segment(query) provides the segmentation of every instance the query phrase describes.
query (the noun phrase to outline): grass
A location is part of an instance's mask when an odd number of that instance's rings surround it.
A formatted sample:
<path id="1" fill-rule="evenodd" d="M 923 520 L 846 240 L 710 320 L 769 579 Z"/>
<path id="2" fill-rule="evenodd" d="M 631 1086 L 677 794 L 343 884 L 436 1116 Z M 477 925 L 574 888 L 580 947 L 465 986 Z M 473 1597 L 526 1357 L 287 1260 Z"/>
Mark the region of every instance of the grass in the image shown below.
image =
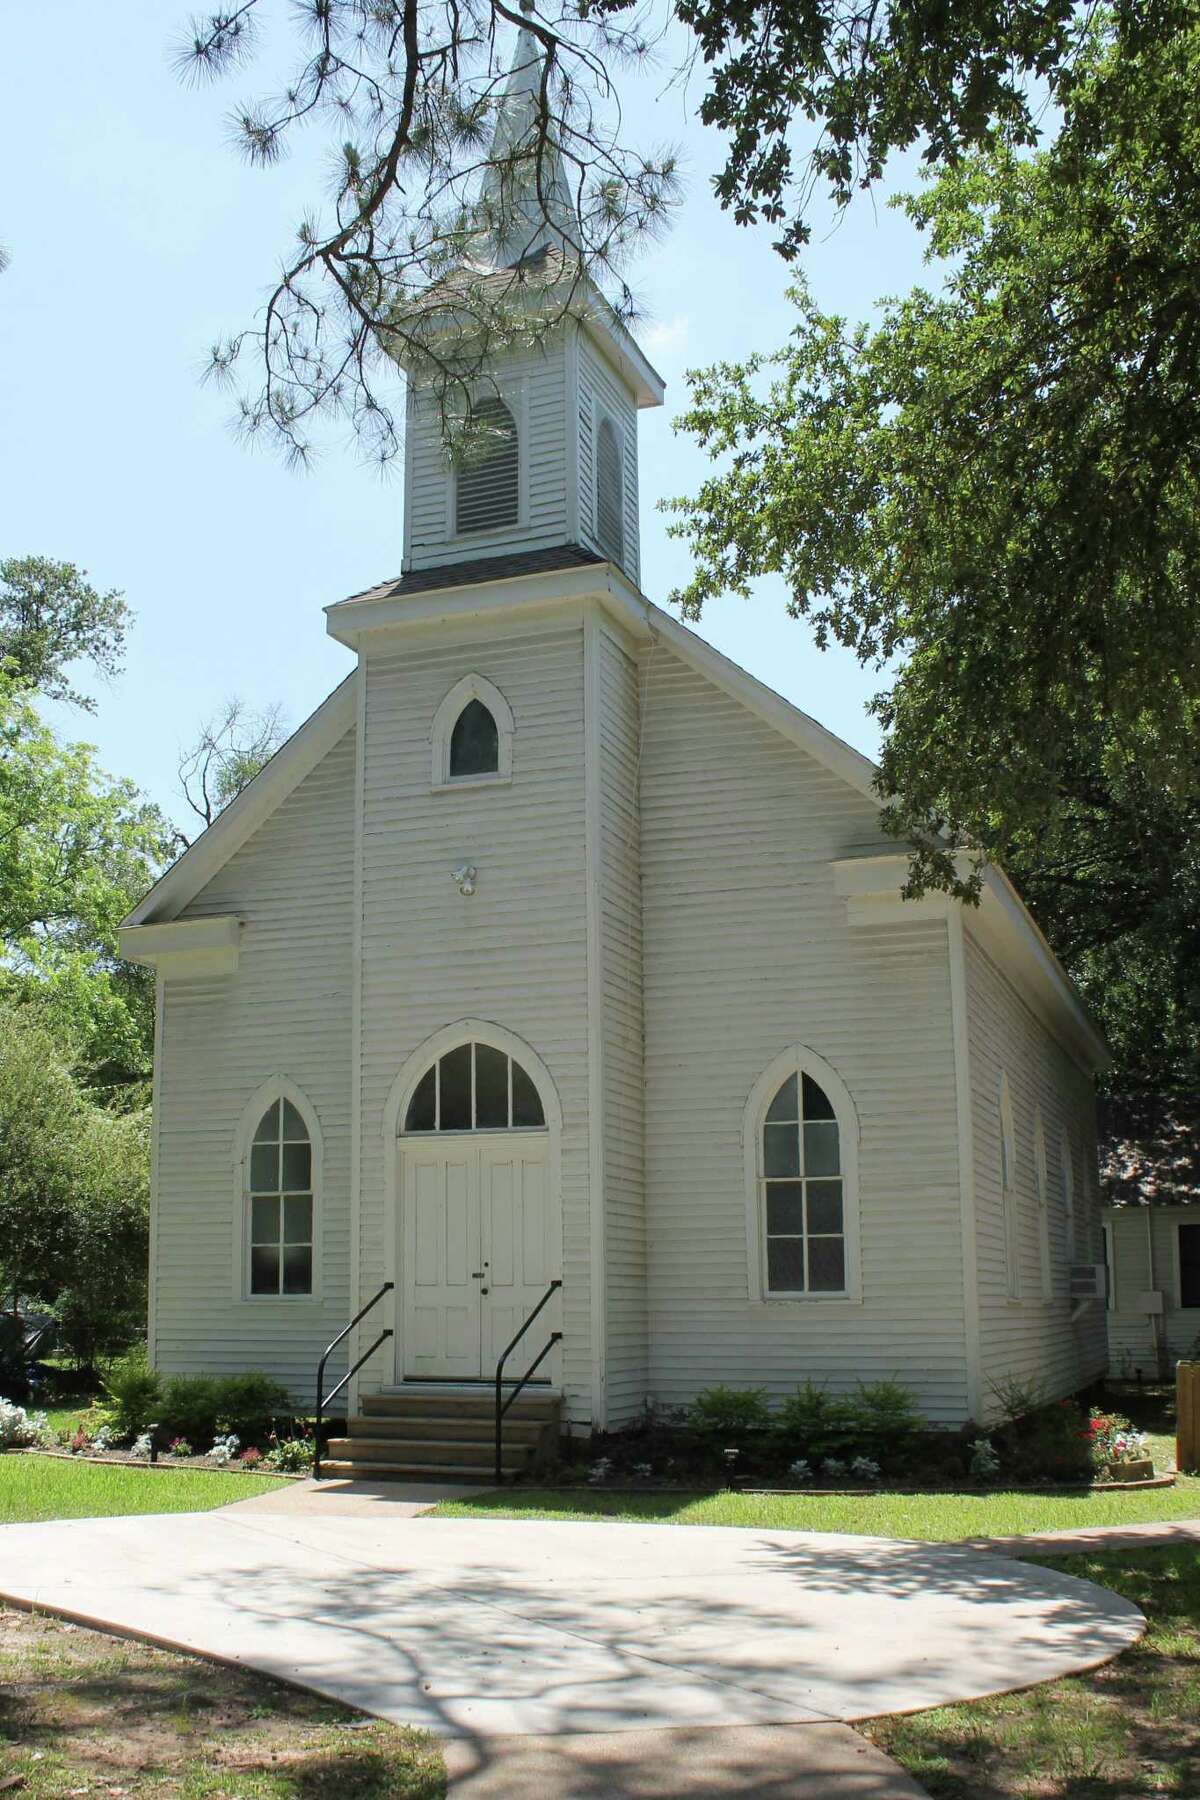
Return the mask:
<path id="1" fill-rule="evenodd" d="M 149 1470 L 14 1453 L 0 1455 L 0 1523 L 129 1514 L 207 1511 L 279 1485 L 272 1477 L 215 1471 Z"/>
<path id="2" fill-rule="evenodd" d="M 697 1494 L 639 1494 L 517 1489 L 442 1502 L 431 1516 L 527 1518 L 533 1520 L 633 1520 L 695 1525 L 758 1527 L 910 1538 L 935 1541 L 978 1536 L 1002 1536 L 1081 1526 L 1114 1525 L 1200 1517 L 1200 1478 L 1181 1478 L 1174 1488 L 1061 1494 L 1017 1490 L 988 1493 L 877 1493 L 860 1496 L 778 1495 L 717 1492 Z"/>
<path id="3" fill-rule="evenodd" d="M 11 1783 L 23 1800 L 63 1800 L 63 1796 L 128 1796 L 130 1800 L 349 1800 L 437 1800 L 447 1791 L 441 1753 L 430 1736 L 376 1720 L 263 1677 L 88 1630 L 42 1615 L 0 1609 L 0 1789 Z"/>
<path id="4" fill-rule="evenodd" d="M 864 1729 L 871 1740 L 902 1763 L 936 1800 L 1124 1800 L 1142 1796 L 1195 1797 L 1200 1791 L 1200 1549 L 1195 1544 L 1035 1560 L 1100 1583 L 1134 1601 L 1148 1616 L 1147 1636 L 1115 1661 L 1092 1673 L 991 1700 L 873 1721 Z"/>

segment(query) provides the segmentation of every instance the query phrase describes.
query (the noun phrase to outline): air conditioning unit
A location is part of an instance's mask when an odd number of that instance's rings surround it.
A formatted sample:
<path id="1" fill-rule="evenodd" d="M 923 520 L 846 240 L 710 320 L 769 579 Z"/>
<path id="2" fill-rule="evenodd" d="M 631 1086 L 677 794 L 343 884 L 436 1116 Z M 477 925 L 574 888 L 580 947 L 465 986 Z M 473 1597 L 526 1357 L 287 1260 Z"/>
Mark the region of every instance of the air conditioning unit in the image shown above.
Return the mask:
<path id="1" fill-rule="evenodd" d="M 1075 1263 L 1070 1266 L 1069 1279 L 1069 1293 L 1072 1300 L 1105 1300 L 1107 1291 L 1107 1275 L 1105 1263 Z"/>

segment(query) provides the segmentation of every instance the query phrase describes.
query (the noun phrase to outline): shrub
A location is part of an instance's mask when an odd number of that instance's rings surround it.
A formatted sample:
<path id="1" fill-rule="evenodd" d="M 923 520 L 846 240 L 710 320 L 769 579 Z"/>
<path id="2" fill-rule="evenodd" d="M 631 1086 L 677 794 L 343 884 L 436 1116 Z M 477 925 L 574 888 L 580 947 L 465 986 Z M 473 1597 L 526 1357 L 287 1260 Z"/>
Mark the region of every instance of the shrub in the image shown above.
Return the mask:
<path id="1" fill-rule="evenodd" d="M 46 1431 L 46 1418 L 44 1414 L 30 1412 L 6 1399 L 0 1398 L 0 1451 L 37 1445 Z"/>
<path id="2" fill-rule="evenodd" d="M 237 1459 L 243 1468 L 251 1470 L 260 1466 L 264 1460 L 262 1453 L 258 1448 L 251 1446 L 244 1450 Z"/>
<path id="3" fill-rule="evenodd" d="M 277 1441 L 267 1453 L 265 1460 L 268 1467 L 281 1473 L 294 1474 L 305 1474 L 311 1470 L 314 1460 L 314 1448 L 311 1440 L 300 1438 L 286 1438 Z"/>
<path id="4" fill-rule="evenodd" d="M 856 1425 L 867 1439 L 883 1448 L 896 1447 L 915 1436 L 924 1426 L 913 1392 L 897 1380 L 887 1379 L 868 1384 L 860 1383 L 852 1404 Z"/>
<path id="5" fill-rule="evenodd" d="M 189 1457 L 193 1455 L 193 1448 L 191 1444 L 186 1438 L 178 1437 L 170 1442 L 169 1451 L 172 1456 L 180 1459 Z"/>
<path id="6" fill-rule="evenodd" d="M 260 1372 L 252 1372 L 224 1377 L 218 1381 L 216 1430 L 227 1434 L 232 1432 L 247 1440 L 265 1439 L 270 1436 L 277 1422 L 291 1420 L 292 1405 L 287 1389 L 274 1379 Z"/>
<path id="7" fill-rule="evenodd" d="M 770 1425 L 771 1417 L 766 1388 L 735 1389 L 722 1385 L 716 1385 L 698 1394 L 688 1410 L 689 1423 L 697 1430 L 706 1434 L 727 1434 L 762 1428 Z"/>
<path id="8" fill-rule="evenodd" d="M 970 1443 L 970 1455 L 969 1472 L 978 1478 L 990 1479 L 1000 1471 L 1001 1459 L 988 1438 L 978 1437 Z"/>
<path id="9" fill-rule="evenodd" d="M 109 1365 L 102 1379 L 102 1387 L 111 1404 L 113 1415 L 112 1424 L 117 1435 L 128 1438 L 141 1434 L 157 1415 L 161 1399 L 161 1384 L 158 1375 L 150 1368 L 144 1346 L 139 1346 Z"/>
<path id="10" fill-rule="evenodd" d="M 784 1434 L 811 1458 L 820 1459 L 845 1447 L 857 1426 L 853 1402 L 844 1397 L 830 1395 L 825 1388 L 808 1380 L 782 1402 L 779 1417 Z"/>

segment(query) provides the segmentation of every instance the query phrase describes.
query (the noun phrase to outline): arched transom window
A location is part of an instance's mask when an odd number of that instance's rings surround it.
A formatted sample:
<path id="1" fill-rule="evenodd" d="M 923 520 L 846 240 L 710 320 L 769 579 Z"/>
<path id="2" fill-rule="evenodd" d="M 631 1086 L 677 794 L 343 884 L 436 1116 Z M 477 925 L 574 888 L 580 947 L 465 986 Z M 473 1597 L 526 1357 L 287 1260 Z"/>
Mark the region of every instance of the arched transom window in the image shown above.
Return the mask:
<path id="1" fill-rule="evenodd" d="M 544 1110 L 539 1092 L 525 1069 L 507 1053 L 483 1042 L 468 1042 L 447 1051 L 424 1073 L 414 1090 L 404 1116 L 404 1133 L 545 1129 Z"/>
<path id="2" fill-rule="evenodd" d="M 846 1226 L 841 1134 L 836 1112 L 824 1089 L 807 1071 L 795 1070 L 781 1083 L 769 1104 L 762 1127 L 761 1172 L 765 1261 L 764 1286 L 767 1294 L 843 1293 L 847 1288 Z"/>
<path id="3" fill-rule="evenodd" d="M 249 1290 L 252 1295 L 310 1295 L 313 1291 L 314 1227 L 312 1142 L 306 1124 L 296 1106 L 286 1097 L 275 1100 L 263 1113 L 254 1134 L 249 1154 Z"/>
<path id="4" fill-rule="evenodd" d="M 459 535 L 495 529 L 519 523 L 519 443 L 516 423 L 506 403 L 497 396 L 486 396 L 471 407 L 470 426 L 461 464 L 456 475 L 455 502 L 455 532 Z"/>

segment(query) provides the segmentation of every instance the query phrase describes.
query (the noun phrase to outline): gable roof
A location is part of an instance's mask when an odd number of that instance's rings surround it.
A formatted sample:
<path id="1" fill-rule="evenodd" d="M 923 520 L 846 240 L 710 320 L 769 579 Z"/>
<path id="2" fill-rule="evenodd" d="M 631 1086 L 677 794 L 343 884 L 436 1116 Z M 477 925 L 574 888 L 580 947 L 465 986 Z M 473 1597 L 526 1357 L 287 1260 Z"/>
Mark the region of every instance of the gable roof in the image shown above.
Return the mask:
<path id="1" fill-rule="evenodd" d="M 1182 1093 L 1116 1096 L 1101 1100 L 1098 1115 L 1101 1190 L 1106 1203 L 1115 1206 L 1177 1205 L 1200 1204 L 1200 1094 Z"/>

